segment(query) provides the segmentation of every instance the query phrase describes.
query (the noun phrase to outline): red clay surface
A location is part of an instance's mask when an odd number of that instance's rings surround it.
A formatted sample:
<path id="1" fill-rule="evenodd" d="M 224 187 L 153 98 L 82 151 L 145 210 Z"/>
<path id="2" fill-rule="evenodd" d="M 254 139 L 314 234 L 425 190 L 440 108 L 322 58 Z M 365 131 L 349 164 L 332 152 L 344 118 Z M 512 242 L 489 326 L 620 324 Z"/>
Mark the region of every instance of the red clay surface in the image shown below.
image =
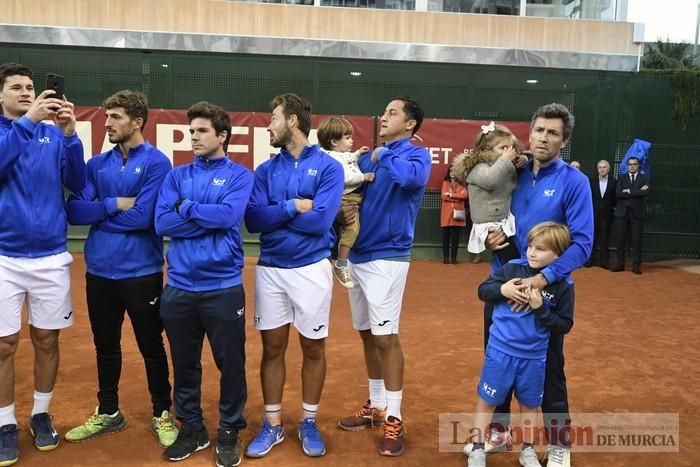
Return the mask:
<path id="1" fill-rule="evenodd" d="M 380 430 L 348 433 L 337 428 L 337 419 L 350 413 L 367 398 L 367 383 L 359 336 L 352 330 L 346 291 L 336 284 L 327 349 L 328 373 L 318 419 L 329 449 L 324 458 L 312 459 L 302 455 L 295 424 L 301 410 L 300 389 L 300 355 L 296 338 L 290 339 L 283 409 L 288 438 L 264 459 L 243 459 L 247 466 L 351 466 L 355 465 L 436 466 L 463 466 L 465 461 L 463 454 L 438 452 L 438 413 L 443 412 L 472 412 L 476 397 L 475 390 L 482 362 L 482 305 L 476 297 L 476 286 L 488 275 L 488 264 L 445 265 L 434 261 L 414 261 L 411 266 L 401 322 L 401 337 L 406 359 L 403 415 L 408 426 L 406 453 L 399 458 L 386 458 L 376 454 Z M 700 436 L 695 425 L 699 415 L 700 359 L 696 344 L 700 322 L 700 276 L 690 272 L 645 264 L 643 276 L 611 272 L 596 268 L 577 271 L 575 326 L 566 341 L 567 369 L 572 412 L 680 412 L 680 452 L 669 454 L 613 453 L 573 453 L 574 466 L 700 466 Z M 25 324 L 16 361 L 16 408 L 21 427 L 19 466 L 142 466 L 169 465 L 159 457 L 162 451 L 149 430 L 151 412 L 142 362 L 127 318 L 123 332 L 123 368 L 120 392 L 121 408 L 130 425 L 125 431 L 76 444 L 62 442 L 57 450 L 43 454 L 32 446 L 27 425 L 33 394 L 32 360 L 33 353 Z M 83 257 L 76 253 L 72 283 L 76 325 L 62 333 L 60 371 L 51 410 L 60 434 L 85 420 L 96 406 L 96 375 L 94 349 L 85 305 Z M 249 428 L 240 434 L 245 445 L 260 427 L 262 400 L 259 378 L 260 340 L 252 325 L 255 258 L 247 258 L 244 277 L 248 300 L 248 378 L 249 396 L 246 412 Z M 203 407 L 210 435 L 215 436 L 218 420 L 217 408 L 218 374 L 207 345 L 204 352 Z M 213 466 L 215 450 L 208 448 L 180 463 L 184 466 Z M 490 455 L 489 466 L 518 466 L 516 453 Z"/>

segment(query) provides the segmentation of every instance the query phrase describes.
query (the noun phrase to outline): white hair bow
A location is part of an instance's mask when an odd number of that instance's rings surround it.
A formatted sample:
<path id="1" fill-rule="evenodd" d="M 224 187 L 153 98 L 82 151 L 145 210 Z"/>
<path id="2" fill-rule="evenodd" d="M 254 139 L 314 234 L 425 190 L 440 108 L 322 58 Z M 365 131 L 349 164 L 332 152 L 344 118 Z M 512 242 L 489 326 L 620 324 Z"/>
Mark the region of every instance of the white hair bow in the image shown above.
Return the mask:
<path id="1" fill-rule="evenodd" d="M 491 121 L 489 125 L 481 125 L 482 133 L 483 134 L 485 135 L 493 131 L 495 131 L 495 122 L 493 121 Z"/>

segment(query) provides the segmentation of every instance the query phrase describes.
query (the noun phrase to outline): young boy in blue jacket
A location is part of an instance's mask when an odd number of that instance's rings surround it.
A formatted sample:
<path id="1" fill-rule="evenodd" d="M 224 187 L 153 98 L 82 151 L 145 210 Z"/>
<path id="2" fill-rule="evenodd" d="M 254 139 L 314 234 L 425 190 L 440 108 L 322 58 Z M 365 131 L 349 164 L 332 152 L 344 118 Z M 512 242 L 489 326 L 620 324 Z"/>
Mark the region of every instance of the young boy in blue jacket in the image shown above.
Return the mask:
<path id="1" fill-rule="evenodd" d="M 242 283 L 242 270 L 244 262 L 240 227 L 253 184 L 253 175 L 248 169 L 230 160 L 226 153 L 231 131 L 231 119 L 223 109 L 207 102 L 200 102 L 190 107 L 187 112 L 195 161 L 175 168 L 167 176 L 158 197 L 155 222 L 157 234 L 171 236 L 168 254 L 168 280 L 162 295 L 160 312 L 169 342 L 174 373 L 174 396 L 175 410 L 181 426 L 177 439 L 163 454 L 164 459 L 172 461 L 182 460 L 210 445 L 209 435 L 204 425 L 201 406 L 201 354 L 204 335 L 208 338 L 216 365 L 220 371 L 219 422 L 216 450 L 216 465 L 227 467 L 238 465 L 241 461 L 238 449 L 238 432 L 246 427 L 243 411 L 247 396 L 245 365 L 245 298 Z"/>
<path id="2" fill-rule="evenodd" d="M 0 304 L 0 410 L 0 465 L 9 466 L 18 460 L 18 426 L 15 414 L 14 391 L 14 357 L 19 344 L 23 305 L 26 300 L 31 339 L 34 349 L 34 402 L 28 426 L 36 448 L 43 451 L 55 449 L 60 441 L 49 411 L 58 368 L 60 329 L 72 326 L 73 318 L 70 289 L 70 265 L 74 259 L 67 250 L 66 220 L 63 189 L 80 190 L 85 186 L 85 164 L 82 144 L 75 131 L 76 123 L 73 104 L 49 89 L 36 95 L 31 69 L 21 64 L 7 63 L 0 66 L 0 204 Z M 56 125 L 42 123 L 47 119 L 55 119 Z"/>
<path id="3" fill-rule="evenodd" d="M 103 104 L 106 113 L 105 128 L 113 148 L 90 159 L 87 165 L 88 181 L 85 189 L 71 195 L 67 203 L 68 218 L 72 224 L 91 225 L 84 249 L 87 268 L 86 281 L 87 305 L 96 352 L 99 390 L 97 408 L 87 421 L 65 433 L 66 440 L 74 442 L 87 440 L 104 433 L 112 433 L 126 428 L 127 423 L 119 408 L 118 390 L 122 361 L 120 342 L 125 309 L 129 316 L 144 363 L 153 410 L 151 428 L 162 446 L 170 446 L 176 439 L 177 431 L 170 417 L 171 395 L 168 364 L 162 336 L 163 326 L 159 312 L 163 278 L 163 238 L 156 233 L 153 219 L 158 192 L 172 166 L 167 156 L 145 141 L 142 131 L 148 119 L 147 98 L 140 93 L 124 89 L 107 98 Z"/>
<path id="4" fill-rule="evenodd" d="M 479 298 L 494 305 L 493 316 L 483 369 L 477 390 L 479 396 L 475 410 L 474 426 L 478 434 L 468 453 L 468 467 L 482 467 L 486 465 L 485 433 L 492 433 L 488 426 L 493 412 L 497 406 L 503 403 L 512 388 L 520 404 L 523 427 L 523 444 L 519 461 L 524 467 L 536 467 L 540 466 L 534 447 L 533 430 L 543 395 L 547 349 L 551 332 L 565 335 L 573 326 L 574 294 L 573 283 L 569 278 L 549 284 L 541 291 L 529 285 L 524 285 L 522 279 L 536 274 L 554 262 L 567 248 L 571 241 L 569 231 L 564 225 L 553 222 L 544 222 L 533 227 L 528 234 L 526 259 L 513 260 L 490 275 L 488 279 L 479 286 Z M 513 311 L 513 303 L 528 303 L 526 310 Z"/>

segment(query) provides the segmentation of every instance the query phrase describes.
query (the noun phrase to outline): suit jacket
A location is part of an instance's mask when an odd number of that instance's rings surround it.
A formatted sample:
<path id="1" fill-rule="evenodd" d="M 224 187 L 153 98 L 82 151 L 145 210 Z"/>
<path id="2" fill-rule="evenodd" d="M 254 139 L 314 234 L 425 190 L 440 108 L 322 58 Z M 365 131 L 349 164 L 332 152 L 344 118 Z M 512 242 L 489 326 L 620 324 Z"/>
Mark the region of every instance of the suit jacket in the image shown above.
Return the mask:
<path id="1" fill-rule="evenodd" d="M 594 219 L 598 219 L 600 217 L 607 219 L 611 219 L 613 216 L 613 211 L 616 204 L 616 179 L 609 175 L 605 193 L 601 197 L 598 176 L 596 176 L 590 179 L 590 183 L 592 195 Z"/>
<path id="2" fill-rule="evenodd" d="M 617 202 L 614 211 L 614 217 L 625 217 L 630 212 L 632 216 L 638 219 L 644 219 L 646 214 L 646 201 L 651 189 L 641 190 L 644 185 L 649 186 L 649 178 L 644 174 L 638 172 L 634 183 L 631 182 L 629 174 L 625 174 L 621 175 L 616 184 L 616 194 Z M 629 188 L 629 194 L 622 191 Z"/>

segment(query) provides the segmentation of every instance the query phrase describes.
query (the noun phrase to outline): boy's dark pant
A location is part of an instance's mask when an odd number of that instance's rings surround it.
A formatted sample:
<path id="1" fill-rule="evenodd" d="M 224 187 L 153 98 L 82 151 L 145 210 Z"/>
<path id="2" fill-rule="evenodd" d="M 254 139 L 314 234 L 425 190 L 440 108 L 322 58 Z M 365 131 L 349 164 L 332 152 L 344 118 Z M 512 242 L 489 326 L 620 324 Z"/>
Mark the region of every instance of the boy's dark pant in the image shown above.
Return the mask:
<path id="1" fill-rule="evenodd" d="M 220 428 L 238 431 L 246 427 L 243 412 L 247 397 L 245 366 L 245 299 L 243 287 L 239 285 L 231 288 L 200 292 L 190 292 L 166 285 L 162 295 L 161 315 L 169 341 L 174 372 L 174 402 L 178 420 L 191 426 L 197 431 L 203 426 L 201 403 L 201 383 L 202 377 L 201 354 L 204 336 L 208 338 L 215 362 L 220 372 L 220 393 L 219 400 Z"/>
<path id="2" fill-rule="evenodd" d="M 550 337 L 546 360 L 546 368 L 543 400 L 541 409 L 544 415 L 545 428 L 549 444 L 570 448 L 570 438 L 569 434 L 571 421 L 568 404 L 568 397 L 564 367 L 565 362 L 563 350 L 564 335 L 552 333 Z M 511 390 L 503 404 L 497 407 L 492 418 L 492 423 L 500 425 L 504 427 L 510 425 L 510 408 L 513 390 Z M 489 337 L 489 329 L 492 323 L 493 305 L 487 302 L 484 308 L 484 346 L 486 347 Z"/>
<path id="3" fill-rule="evenodd" d="M 86 273 L 86 286 L 88 310 L 96 351 L 99 389 L 98 396 L 100 414 L 111 414 L 119 411 L 118 387 L 121 373 L 122 359 L 120 341 L 125 309 L 130 318 L 140 352 L 144 359 L 149 391 L 151 395 L 154 416 L 160 416 L 163 410 L 169 410 L 172 403 L 168 364 L 162 335 L 163 327 L 159 312 L 163 275 L 159 272 L 154 274 L 130 279 L 112 280 Z"/>

